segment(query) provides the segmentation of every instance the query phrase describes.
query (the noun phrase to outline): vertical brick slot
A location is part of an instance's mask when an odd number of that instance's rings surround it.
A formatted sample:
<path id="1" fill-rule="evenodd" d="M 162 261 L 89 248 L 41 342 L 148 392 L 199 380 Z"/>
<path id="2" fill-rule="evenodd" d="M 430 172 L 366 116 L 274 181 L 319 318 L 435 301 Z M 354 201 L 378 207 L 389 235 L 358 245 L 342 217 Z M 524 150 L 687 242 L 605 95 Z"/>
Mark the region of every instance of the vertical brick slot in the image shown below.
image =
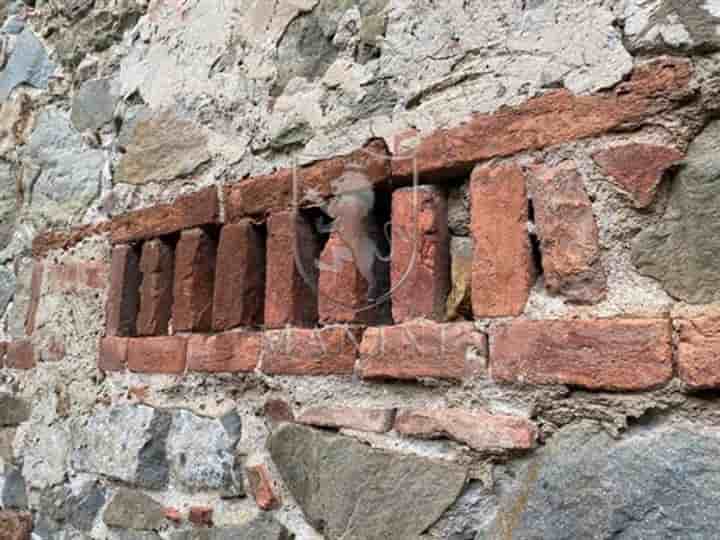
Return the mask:
<path id="1" fill-rule="evenodd" d="M 173 329 L 180 332 L 203 331 L 209 331 L 212 326 L 212 316 L 217 246 L 217 241 L 209 232 L 201 228 L 197 228 L 183 231 L 175 249 L 175 268 L 173 306 L 172 311 Z"/>
<path id="2" fill-rule="evenodd" d="M 318 320 L 317 287 L 318 274 L 316 264 L 320 251 L 321 243 L 311 224 L 300 214 L 292 211 L 286 211 L 270 215 L 268 222 L 267 255 L 267 276 L 265 303 L 265 326 L 269 328 L 280 328 L 287 325 L 300 326 L 314 326 Z"/>
<path id="3" fill-rule="evenodd" d="M 130 245 L 120 245 L 113 248 L 111 260 L 109 295 L 106 307 L 106 336 L 121 336 L 125 337 L 137 335 L 137 320 L 140 301 L 140 291 L 141 279 L 139 250 Z"/>
<path id="4" fill-rule="evenodd" d="M 393 290 L 392 299 L 392 310 L 394 322 L 400 323 L 417 318 L 425 318 L 442 322 L 446 315 L 446 305 L 450 282 L 450 264 L 447 196 L 443 190 L 435 186 L 395 189 L 392 202 L 392 248 L 391 281 Z"/>
<path id="5" fill-rule="evenodd" d="M 217 256 L 213 313 L 213 330 L 222 331 L 241 326 L 258 326 L 263 323 L 264 315 L 266 230 L 253 224 L 250 220 L 243 220 L 237 223 L 225 225 L 221 230 Z"/>
<path id="6" fill-rule="evenodd" d="M 158 336 L 168 334 L 173 301 L 174 258 L 173 247 L 168 241 L 161 239 L 154 239 L 143 244 L 140 265 L 142 277 L 140 292 L 140 307 L 137 325 L 137 332 L 139 336 Z"/>
<path id="7" fill-rule="evenodd" d="M 478 166 L 471 177 L 471 225 L 474 242 L 474 254 L 472 284 L 472 304 L 475 317 L 490 317 L 515 316 L 523 313 L 535 276 L 530 240 L 527 228 L 528 216 L 528 200 L 523 172 L 518 165 Z"/>

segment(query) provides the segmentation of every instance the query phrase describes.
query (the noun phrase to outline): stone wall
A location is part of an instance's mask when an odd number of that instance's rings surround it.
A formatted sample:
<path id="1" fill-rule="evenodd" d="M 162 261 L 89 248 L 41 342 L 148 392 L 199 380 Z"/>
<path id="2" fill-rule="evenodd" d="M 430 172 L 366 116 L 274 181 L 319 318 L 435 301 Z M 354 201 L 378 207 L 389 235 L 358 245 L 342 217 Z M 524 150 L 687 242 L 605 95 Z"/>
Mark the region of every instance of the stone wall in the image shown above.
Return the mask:
<path id="1" fill-rule="evenodd" d="M 720 386 L 720 120 L 720 6 L 710 0 L 449 0 L 344 0 L 0 0 L 0 540 L 257 540 L 471 540 L 611 538 L 714 538 L 720 486 L 717 390 Z"/>

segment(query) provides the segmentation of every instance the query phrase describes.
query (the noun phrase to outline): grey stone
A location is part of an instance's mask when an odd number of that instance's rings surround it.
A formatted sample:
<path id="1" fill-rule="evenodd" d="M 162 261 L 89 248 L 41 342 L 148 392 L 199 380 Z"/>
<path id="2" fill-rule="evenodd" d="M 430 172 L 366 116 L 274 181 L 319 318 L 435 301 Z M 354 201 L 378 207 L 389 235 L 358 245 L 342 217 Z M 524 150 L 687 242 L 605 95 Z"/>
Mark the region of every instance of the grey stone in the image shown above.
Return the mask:
<path id="1" fill-rule="evenodd" d="M 15 171 L 13 164 L 0 160 L 0 249 L 5 248 L 8 244 L 12 237 L 17 211 L 17 195 Z"/>
<path id="2" fill-rule="evenodd" d="M 158 534 L 154 532 L 144 531 L 122 530 L 114 530 L 110 531 L 110 535 L 108 538 L 111 540 L 162 540 Z"/>
<path id="3" fill-rule="evenodd" d="M 192 122 L 178 117 L 170 108 L 157 112 L 146 110 L 138 115 L 133 122 L 126 127 L 121 139 L 129 141 L 125 147 L 125 153 L 119 162 L 115 179 L 118 183 L 143 184 L 153 182 L 165 182 L 192 174 L 198 167 L 211 158 L 207 148 L 207 135 Z"/>
<path id="4" fill-rule="evenodd" d="M 76 421 L 73 430 L 73 439 L 72 464 L 77 471 L 103 475 L 122 481 L 150 489 L 162 489 L 167 485 L 169 472 L 165 451 L 165 446 L 171 421 L 170 415 L 166 412 L 142 405 L 129 405 L 109 408 L 101 410 L 95 414 L 86 422 Z"/>
<path id="5" fill-rule="evenodd" d="M 16 426 L 28 420 L 30 416 L 31 409 L 30 404 L 26 401 L 6 393 L 0 393 L 0 426 Z"/>
<path id="6" fill-rule="evenodd" d="M 222 490 L 225 496 L 235 496 L 243 494 L 242 481 L 236 461 L 235 449 L 240 438 L 239 418 L 225 417 L 222 421 L 198 416 L 188 411 L 181 410 L 174 413 L 167 444 L 168 460 L 173 477 L 190 491 L 215 490 Z M 198 437 L 198 433 L 203 433 L 202 437 Z M 228 432 L 225 427 L 231 428 Z"/>
<path id="7" fill-rule="evenodd" d="M 20 34 L 24 30 L 25 26 L 25 17 L 21 15 L 13 15 L 8 17 L 0 30 L 5 33 L 13 35 L 16 34 Z"/>
<path id="8" fill-rule="evenodd" d="M 175 532 L 171 537 L 171 540 L 290 540 L 294 537 L 284 526 L 265 514 L 262 514 L 250 522 L 244 525 L 236 527 L 215 528 L 209 529 L 199 529 Z"/>
<path id="9" fill-rule="evenodd" d="M 120 488 L 116 493 L 105 511 L 103 517 L 104 522 L 111 527 L 139 530 L 158 530 L 164 522 L 163 506 L 155 500 L 141 492 L 128 489 Z"/>
<path id="10" fill-rule="evenodd" d="M 710 302 L 720 300 L 720 202 L 720 121 L 714 121 L 694 140 L 688 151 L 685 167 L 681 170 L 673 183 L 668 208 L 660 223 L 641 232 L 634 241 L 632 255 L 634 264 L 642 274 L 658 279 L 669 294 L 676 298 L 693 303 Z"/>
<path id="11" fill-rule="evenodd" d="M 0 480 L 0 508 L 13 509 L 26 509 L 28 504 L 27 497 L 25 480 L 20 470 L 12 465 L 7 464 L 1 469 Z"/>
<path id="12" fill-rule="evenodd" d="M 459 496 L 465 483 L 466 473 L 465 468 L 452 463 L 399 454 L 373 449 L 355 440 L 292 424 L 283 424 L 271 435 L 268 445 L 271 456 L 287 486 L 312 526 L 325 535 L 328 540 L 376 540 L 392 538 L 415 538 L 433 524 Z"/>
<path id="13" fill-rule="evenodd" d="M 106 161 L 103 151 L 87 148 L 78 132 L 74 131 L 65 115 L 53 110 L 46 110 L 39 116 L 24 157 L 27 173 L 24 184 L 32 186 L 31 210 L 34 217 L 53 225 L 67 224 L 78 219 L 99 194 L 102 171 Z"/>
<path id="14" fill-rule="evenodd" d="M 69 433 L 60 425 L 47 426 L 39 424 L 32 426 L 25 438 L 19 453 L 23 458 L 23 475 L 31 488 L 44 489 L 63 483 L 67 474 L 70 443 Z"/>
<path id="15" fill-rule="evenodd" d="M 13 443 L 17 432 L 16 429 L 0 429 L 0 460 L 10 463 L 14 463 L 14 458 Z"/>
<path id="16" fill-rule="evenodd" d="M 90 532 L 93 528 L 97 517 L 100 511 L 105 504 L 107 497 L 107 490 L 97 482 L 91 481 L 83 484 L 74 490 L 66 485 L 43 491 L 41 498 L 40 505 L 43 511 L 43 523 L 48 532 L 48 536 L 52 537 L 51 531 L 58 532 L 70 525 L 79 531 Z"/>
<path id="17" fill-rule="evenodd" d="M 0 316 L 4 313 L 15 292 L 16 279 L 14 273 L 10 270 L 6 268 L 0 267 Z"/>
<path id="18" fill-rule="evenodd" d="M 484 538 L 503 539 L 507 538 L 569 540 L 580 539 L 622 539 L 626 540 L 687 538 L 696 539 L 714 538 L 720 513 L 718 502 L 720 491 L 720 463 L 716 460 L 720 447 L 720 439 L 706 431 L 702 433 L 693 427 L 677 427 L 641 428 L 617 442 L 599 428 L 585 424 L 572 426 L 555 435 L 548 446 L 530 462 L 521 477 L 519 489 L 505 500 L 494 528 Z"/>
<path id="19" fill-rule="evenodd" d="M 120 96 L 114 91 L 112 80 L 108 79 L 94 79 L 87 81 L 82 85 L 73 99 L 71 115 L 71 120 L 75 128 L 81 132 L 88 129 L 95 130 L 112 121 L 114 112 Z"/>
<path id="20" fill-rule="evenodd" d="M 30 29 L 26 29 L 18 35 L 4 70 L 0 71 L 0 101 L 4 101 L 17 86 L 24 84 L 28 84 L 36 88 L 44 89 L 48 87 L 49 80 L 55 69 L 55 65 L 51 62 L 43 45 Z"/>

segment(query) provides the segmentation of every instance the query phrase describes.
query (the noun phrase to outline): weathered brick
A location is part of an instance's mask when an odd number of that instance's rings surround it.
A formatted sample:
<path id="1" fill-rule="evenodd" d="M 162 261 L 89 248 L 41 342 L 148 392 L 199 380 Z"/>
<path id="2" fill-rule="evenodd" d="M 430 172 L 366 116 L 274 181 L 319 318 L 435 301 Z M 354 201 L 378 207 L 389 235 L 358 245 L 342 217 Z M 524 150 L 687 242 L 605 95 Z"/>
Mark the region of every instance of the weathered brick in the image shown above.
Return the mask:
<path id="1" fill-rule="evenodd" d="M 393 176 L 400 179 L 412 177 L 415 165 L 421 178 L 435 181 L 455 177 L 468 172 L 475 163 L 495 157 L 512 155 L 525 150 L 542 148 L 574 140 L 595 136 L 630 126 L 636 126 L 655 114 L 670 110 L 682 103 L 691 95 L 690 82 L 692 71 L 691 65 L 686 59 L 664 57 L 636 67 L 628 81 L 618 85 L 613 89 L 592 95 L 577 96 L 566 90 L 552 91 L 514 107 L 505 108 L 495 113 L 479 114 L 460 126 L 434 132 L 420 142 L 407 159 L 393 161 Z"/>
<path id="2" fill-rule="evenodd" d="M 631 143 L 612 147 L 594 154 L 593 158 L 607 176 L 611 182 L 627 193 L 636 208 L 647 208 L 653 201 L 658 187 L 661 182 L 666 171 L 680 162 L 683 158 L 683 154 L 675 148 L 651 144 Z"/>
<path id="3" fill-rule="evenodd" d="M 511 164 L 495 166 L 480 166 L 473 171 L 471 183 L 471 207 L 472 217 L 471 228 L 474 241 L 472 284 L 472 301 L 474 316 L 479 317 L 494 317 L 518 315 L 522 314 L 535 278 L 529 235 L 527 228 L 528 204 L 524 177 L 519 166 Z"/>
<path id="4" fill-rule="evenodd" d="M 105 337 L 100 340 L 100 344 L 98 362 L 98 369 L 107 372 L 124 371 L 127 365 L 128 345 L 129 339 L 124 337 Z"/>
<path id="5" fill-rule="evenodd" d="M 363 328 L 355 326 L 330 326 L 319 329 L 309 329 L 289 328 L 282 330 L 267 331 L 263 333 L 264 340 L 262 353 L 261 370 L 269 374 L 300 375 L 335 375 L 352 374 L 356 360 Z"/>
<path id="6" fill-rule="evenodd" d="M 243 220 L 235 224 L 226 224 L 221 231 L 217 256 L 213 313 L 213 330 L 218 331 L 228 330 L 238 326 L 256 326 L 262 324 L 263 320 L 265 285 L 265 242 L 260 230 L 249 220 Z"/>
<path id="7" fill-rule="evenodd" d="M 353 407 L 321 407 L 308 408 L 297 416 L 296 422 L 303 424 L 337 429 L 344 428 L 367 432 L 384 433 L 392 428 L 395 415 L 395 409 L 369 409 Z"/>
<path id="8" fill-rule="evenodd" d="M 400 323 L 419 317 L 439 321 L 445 320 L 447 297 L 450 285 L 450 267 L 447 195 L 441 190 L 433 186 L 421 186 L 416 188 L 397 189 L 393 192 L 392 209 L 392 256 L 391 267 L 392 311 L 394 323 Z"/>
<path id="9" fill-rule="evenodd" d="M 109 268 L 107 264 L 100 262 L 67 262 L 60 264 L 54 264 L 44 263 L 44 280 L 46 290 L 50 292 L 79 292 L 90 289 L 93 290 L 102 290 L 106 288 L 108 284 L 109 274 Z"/>
<path id="10" fill-rule="evenodd" d="M 385 144 L 382 140 L 377 139 L 372 141 L 365 147 L 350 154 L 316 162 L 297 168 L 296 182 L 299 204 L 318 203 L 313 197 L 328 198 L 333 194 L 331 182 L 343 174 L 348 164 L 352 163 L 363 167 L 368 181 L 372 186 L 384 184 L 390 177 L 390 162 Z M 250 216 L 261 216 L 268 212 L 280 212 L 290 209 L 293 205 L 293 182 L 295 174 L 292 169 L 282 169 L 272 174 L 248 179 L 225 188 L 225 213 L 227 222 L 234 222 Z M 312 194 L 311 199 L 306 198 Z"/>
<path id="11" fill-rule="evenodd" d="M 132 212 L 113 218 L 111 228 L 111 236 L 113 243 L 126 243 L 134 241 L 158 237 L 183 230 L 201 226 L 219 223 L 219 205 L 216 187 L 208 187 L 192 194 L 179 197 L 174 203 L 155 206 Z"/>
<path id="12" fill-rule="evenodd" d="M 478 451 L 496 452 L 506 450 L 525 450 L 533 447 L 537 436 L 536 426 L 529 420 L 515 416 L 491 414 L 482 410 L 472 411 L 457 409 L 407 409 L 399 411 L 393 429 L 404 435 L 428 439 L 447 438 L 463 443 Z"/>
<path id="13" fill-rule="evenodd" d="M 280 399 L 269 399 L 265 404 L 263 410 L 264 416 L 268 418 L 273 424 L 278 424 L 284 422 L 290 422 L 294 421 L 294 414 L 287 402 Z"/>
<path id="14" fill-rule="evenodd" d="M 140 267 L 142 277 L 140 293 L 140 305 L 137 323 L 137 332 L 139 336 L 150 336 L 167 334 L 171 317 L 173 298 L 174 256 L 172 247 L 163 240 L 157 239 L 143 243 Z"/>
<path id="15" fill-rule="evenodd" d="M 270 278 L 266 284 L 264 321 L 267 328 L 281 328 L 287 325 L 300 326 L 313 326 L 317 320 L 317 274 L 316 261 L 320 251 L 319 241 L 311 225 L 300 215 L 293 212 L 284 212 L 271 215 L 268 221 L 267 260 L 267 274 Z"/>
<path id="16" fill-rule="evenodd" d="M 110 282 L 106 307 L 106 336 L 135 336 L 137 332 L 137 319 L 139 310 L 141 277 L 140 268 L 140 257 L 137 249 L 129 245 L 120 245 L 113 248 L 110 269 Z"/>
<path id="17" fill-rule="evenodd" d="M 32 514 L 24 512 L 7 511 L 0 511 L 0 540 L 31 540 L 33 525 Z"/>
<path id="18" fill-rule="evenodd" d="M 659 319 L 600 319 L 596 320 L 519 320 L 495 326 L 491 329 L 490 354 L 490 370 L 492 378 L 501 382 L 535 384 L 562 384 L 582 387 L 594 390 L 608 390 L 627 391 L 651 389 L 667 382 L 673 375 L 670 321 Z"/>
<path id="19" fill-rule="evenodd" d="M 600 259 L 600 250 L 598 242 L 598 229 L 593 212 L 591 202 L 585 190 L 582 178 L 571 161 L 567 161 L 553 167 L 540 165 L 531 168 L 528 175 L 528 184 L 535 211 L 535 224 L 540 243 L 545 287 L 553 294 L 561 294 L 570 301 L 583 304 L 597 303 L 606 296 L 606 277 Z"/>
<path id="20" fill-rule="evenodd" d="M 195 506 L 190 508 L 189 513 L 189 521 L 194 524 L 200 526 L 205 526 L 210 527 L 213 523 L 213 509 L 209 507 Z"/>
<path id="21" fill-rule="evenodd" d="M 29 340 L 16 340 L 8 343 L 7 348 L 5 362 L 5 366 L 9 368 L 25 370 L 32 369 L 36 366 L 36 360 L 34 346 Z"/>
<path id="22" fill-rule="evenodd" d="M 720 317 L 706 317 L 697 319 L 676 321 L 679 332 L 679 338 L 677 355 L 678 373 L 679 377 L 690 389 L 697 390 L 720 388 Z"/>
<path id="23" fill-rule="evenodd" d="M 246 476 L 251 493 L 258 507 L 265 511 L 275 510 L 281 506 L 281 499 L 276 495 L 268 469 L 265 465 L 261 464 L 245 468 Z"/>
<path id="24" fill-rule="evenodd" d="M 185 370 L 187 341 L 184 337 L 168 336 L 163 337 L 129 338 L 127 352 L 127 364 L 130 371 L 143 373 L 182 374 Z"/>
<path id="25" fill-rule="evenodd" d="M 183 231 L 175 250 L 175 269 L 172 317 L 174 331 L 209 331 L 212 326 L 212 316 L 215 270 L 215 262 L 217 247 L 216 241 L 204 230 L 200 228 Z"/>
<path id="26" fill-rule="evenodd" d="M 475 356 L 485 357 L 487 348 L 485 335 L 476 331 L 472 323 L 450 323 L 442 324 L 426 322 L 418 322 L 386 327 L 373 327 L 366 330 L 361 344 L 358 371 L 361 377 L 367 379 L 401 379 L 412 380 L 420 378 L 433 378 L 459 380 L 477 373 L 482 369 L 481 361 Z"/>
<path id="27" fill-rule="evenodd" d="M 211 336 L 194 335 L 189 338 L 188 345 L 188 369 L 192 371 L 213 373 L 218 372 L 250 372 L 254 371 L 259 361 L 262 347 L 262 335 L 258 332 L 230 332 Z"/>
<path id="28" fill-rule="evenodd" d="M 35 330 L 37 313 L 39 303 L 42 290 L 44 270 L 44 264 L 39 261 L 34 261 L 33 266 L 30 290 L 30 301 L 25 321 L 25 332 L 27 336 L 31 336 Z"/>

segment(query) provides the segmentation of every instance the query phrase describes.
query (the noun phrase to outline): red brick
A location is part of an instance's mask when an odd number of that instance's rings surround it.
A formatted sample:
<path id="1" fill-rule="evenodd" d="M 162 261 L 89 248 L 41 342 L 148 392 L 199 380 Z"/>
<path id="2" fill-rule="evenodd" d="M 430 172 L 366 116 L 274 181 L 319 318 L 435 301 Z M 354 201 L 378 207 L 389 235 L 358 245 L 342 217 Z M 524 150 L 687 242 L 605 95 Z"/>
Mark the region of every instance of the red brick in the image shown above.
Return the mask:
<path id="1" fill-rule="evenodd" d="M 606 296 L 606 277 L 600 261 L 600 249 L 598 243 L 598 230 L 590 200 L 585 190 L 582 178 L 571 161 L 566 161 L 555 167 L 540 165 L 533 167 L 528 174 L 528 184 L 535 211 L 536 230 L 540 241 L 545 286 L 550 293 L 562 295 L 572 302 L 583 304 L 597 303 Z"/>
<path id="2" fill-rule="evenodd" d="M 163 510 L 165 518 L 173 523 L 178 524 L 182 522 L 182 515 L 178 509 L 172 507 L 168 507 Z"/>
<path id="3" fill-rule="evenodd" d="M 38 307 L 42 290 L 44 270 L 44 266 L 42 262 L 38 261 L 34 261 L 31 280 L 30 302 L 26 316 L 25 325 L 25 332 L 27 336 L 31 336 L 35 331 L 37 312 Z"/>
<path id="4" fill-rule="evenodd" d="M 126 243 L 134 241 L 158 237 L 172 233 L 205 225 L 215 224 L 219 222 L 219 205 L 216 187 L 208 187 L 192 194 L 179 197 L 175 202 L 156 206 L 132 212 L 113 218 L 111 228 L 111 236 L 113 243 Z"/>
<path id="5" fill-rule="evenodd" d="M 170 337 L 129 338 L 127 354 L 128 369 L 133 372 L 167 374 L 183 374 L 186 366 L 186 353 L 187 341 L 184 337 Z"/>
<path id="6" fill-rule="evenodd" d="M 314 407 L 306 410 L 298 416 L 296 421 L 302 424 L 339 429 L 344 428 L 367 432 L 384 433 L 391 429 L 395 415 L 395 409 L 368 409 L 352 407 Z"/>
<path id="7" fill-rule="evenodd" d="M 483 410 L 471 411 L 456 409 L 407 409 L 399 411 L 393 429 L 404 435 L 428 439 L 447 438 L 463 443 L 478 451 L 496 452 L 506 450 L 523 450 L 533 448 L 537 435 L 536 425 L 527 419 L 506 415 L 495 415 Z"/>
<path id="8" fill-rule="evenodd" d="M 66 231 L 46 231 L 37 235 L 33 240 L 32 247 L 32 254 L 35 259 L 43 259 L 50 251 L 57 250 L 68 250 L 75 246 L 86 239 L 96 236 L 104 235 L 110 231 L 111 225 L 111 221 L 106 221 L 95 224 L 85 225 L 76 227 Z"/>
<path id="9" fill-rule="evenodd" d="M 298 168 L 297 172 L 298 204 L 317 204 L 317 201 L 307 198 L 311 193 L 325 200 L 332 195 L 332 182 L 343 174 L 348 164 L 352 163 L 362 166 L 371 185 L 384 185 L 391 175 L 390 162 L 385 144 L 382 140 L 373 140 L 367 146 L 348 155 L 319 161 Z M 294 173 L 292 169 L 282 169 L 272 174 L 248 179 L 225 188 L 225 204 L 226 220 L 231 223 L 250 216 L 261 216 L 268 212 L 280 212 L 290 209 L 293 205 L 293 183 Z"/>
<path id="10" fill-rule="evenodd" d="M 231 332 L 212 336 L 194 335 L 189 338 L 188 345 L 188 369 L 192 371 L 215 373 L 216 372 L 250 372 L 254 371 L 259 361 L 262 348 L 262 335 L 258 332 Z"/>
<path id="11" fill-rule="evenodd" d="M 305 329 L 291 328 L 263 332 L 264 339 L 261 364 L 261 369 L 264 373 L 290 375 L 340 375 L 353 373 L 363 329 L 359 327 L 347 326 L 331 326 L 319 329 Z"/>
<path id="12" fill-rule="evenodd" d="M 218 331 L 228 330 L 238 326 L 256 326 L 262 324 L 263 320 L 265 285 L 265 241 L 258 229 L 250 220 L 243 220 L 238 223 L 225 225 L 221 231 L 217 257 L 213 314 L 213 330 Z"/>
<path id="13" fill-rule="evenodd" d="M 460 126 L 435 132 L 424 138 L 411 154 L 414 158 L 393 161 L 393 176 L 399 179 L 412 177 L 415 159 L 420 177 L 435 181 L 464 174 L 476 163 L 495 157 L 512 155 L 525 150 L 538 149 L 566 142 L 595 136 L 623 128 L 636 126 L 655 114 L 671 110 L 687 100 L 691 94 L 689 84 L 692 74 L 691 64 L 685 59 L 661 58 L 635 68 L 629 81 L 597 94 L 576 96 L 566 90 L 557 90 L 529 100 L 519 106 L 503 108 L 494 113 L 476 115 Z"/>
<path id="14" fill-rule="evenodd" d="M 209 234 L 201 229 L 183 231 L 175 251 L 175 272 L 172 316 L 173 320 L 173 327 L 175 331 L 209 331 L 212 326 L 212 314 L 217 243 Z"/>
<path id="15" fill-rule="evenodd" d="M 140 300 L 140 287 L 141 283 L 140 260 L 138 250 L 128 245 L 121 245 L 113 248 L 110 269 L 110 282 L 106 310 L 106 336 L 135 336 L 137 332 L 137 322 Z"/>
<path id="16" fill-rule="evenodd" d="M 44 276 L 45 286 L 48 291 L 57 293 L 66 292 L 81 292 L 88 289 L 95 290 L 102 290 L 106 288 L 108 284 L 109 274 L 109 268 L 107 264 L 98 262 L 67 262 L 60 264 L 52 264 L 44 263 Z"/>
<path id="17" fill-rule="evenodd" d="M 434 186 L 421 186 L 417 189 L 411 188 L 398 189 L 393 192 L 392 213 L 392 252 L 391 275 L 393 321 L 399 323 L 418 318 L 425 318 L 438 321 L 444 320 L 446 315 L 446 303 L 450 285 L 450 265 L 447 197 L 444 192 Z"/>
<path id="18" fill-rule="evenodd" d="M 148 241 L 143 245 L 140 266 L 142 277 L 140 293 L 140 305 L 137 323 L 137 332 L 139 336 L 150 336 L 167 334 L 171 317 L 173 298 L 174 256 L 172 247 L 160 239 Z"/>
<path id="19" fill-rule="evenodd" d="M 271 399 L 265 402 L 263 409 L 263 413 L 273 424 L 277 424 L 285 422 L 290 422 L 294 421 L 294 415 L 288 403 L 279 399 Z"/>
<path id="20" fill-rule="evenodd" d="M 679 332 L 679 339 L 677 356 L 678 370 L 679 377 L 690 389 L 697 390 L 720 388 L 720 317 L 707 317 L 691 320 L 680 320 L 676 322 Z"/>
<path id="21" fill-rule="evenodd" d="M 98 369 L 107 372 L 124 371 L 127 365 L 128 345 L 129 338 L 119 337 L 106 337 L 101 339 L 98 361 Z"/>
<path id="22" fill-rule="evenodd" d="M 474 243 L 472 282 L 472 304 L 475 317 L 494 317 L 520 315 L 523 311 L 535 278 L 529 235 L 527 228 L 528 204 L 524 177 L 518 165 L 480 166 L 473 171 L 471 183 L 471 204 L 472 220 L 471 227 Z"/>
<path id="23" fill-rule="evenodd" d="M 31 540 L 31 535 L 33 528 L 33 522 L 31 513 L 8 511 L 0 511 L 0 540 Z"/>
<path id="24" fill-rule="evenodd" d="M 246 476 L 251 493 L 258 507 L 265 511 L 275 510 L 281 506 L 280 498 L 276 495 L 269 472 L 266 466 L 262 465 L 251 466 L 246 468 Z"/>
<path id="25" fill-rule="evenodd" d="M 210 527 L 213 523 L 213 509 L 208 507 L 195 506 L 190 508 L 189 515 L 189 521 L 194 524 L 200 526 L 206 526 Z"/>
<path id="26" fill-rule="evenodd" d="M 684 157 L 682 153 L 676 149 L 671 147 L 648 144 L 632 143 L 606 149 L 593 155 L 594 160 L 608 177 L 610 181 L 630 196 L 635 208 L 647 208 L 653 201 L 658 187 L 661 182 L 666 171 L 680 162 Z"/>
<path id="27" fill-rule="evenodd" d="M 271 215 L 268 222 L 267 260 L 267 274 L 269 278 L 266 284 L 264 321 L 267 328 L 281 328 L 288 325 L 299 326 L 314 326 L 317 321 L 317 274 L 316 261 L 320 251 L 319 241 L 311 225 L 301 216 L 293 212 L 284 212 Z M 298 260 L 302 266 L 298 268 Z"/>
<path id="28" fill-rule="evenodd" d="M 665 319 L 600 319 L 596 320 L 518 320 L 492 327 L 490 347 L 490 370 L 492 378 L 500 382 L 534 384 L 564 384 L 596 390 L 627 391 L 652 389 L 669 381 L 673 374 L 670 323 Z"/>
<path id="29" fill-rule="evenodd" d="M 33 369 L 36 365 L 36 359 L 33 344 L 28 340 L 16 340 L 8 343 L 6 353 L 5 366 L 9 368 L 25 370 Z"/>
<path id="30" fill-rule="evenodd" d="M 426 322 L 417 322 L 394 326 L 367 328 L 361 344 L 358 370 L 361 377 L 367 379 L 401 379 L 412 380 L 422 378 L 432 378 L 457 380 L 474 375 L 482 368 L 468 353 L 470 349 L 474 349 L 484 357 L 486 353 L 486 339 L 484 334 L 477 332 L 472 323 L 452 323 L 442 324 Z"/>

